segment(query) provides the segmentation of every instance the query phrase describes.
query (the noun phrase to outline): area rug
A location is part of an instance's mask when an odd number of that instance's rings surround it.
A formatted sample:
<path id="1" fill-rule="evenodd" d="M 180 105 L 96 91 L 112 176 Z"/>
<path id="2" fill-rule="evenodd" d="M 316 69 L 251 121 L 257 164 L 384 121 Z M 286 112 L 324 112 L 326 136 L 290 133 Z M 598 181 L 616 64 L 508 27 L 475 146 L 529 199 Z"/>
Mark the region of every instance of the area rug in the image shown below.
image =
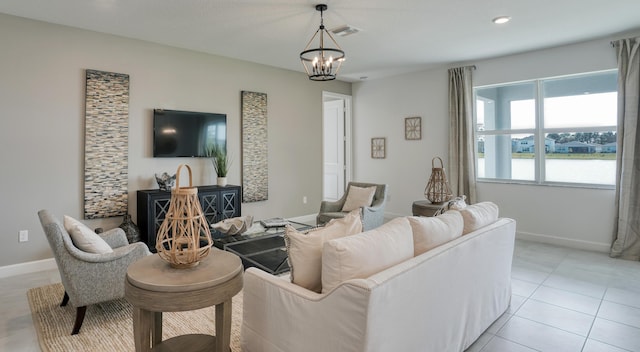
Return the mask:
<path id="1" fill-rule="evenodd" d="M 134 351 L 133 329 L 132 322 L 132 307 L 125 299 L 121 299 L 89 306 L 86 312 L 85 318 L 79 334 L 70 336 L 75 318 L 76 309 L 69 306 L 63 307 L 59 306 L 64 293 L 62 283 L 30 289 L 27 295 L 42 352 L 61 352 Z M 184 312 L 163 312 L 163 340 L 176 336 L 187 334 L 198 333 L 215 335 L 215 307 L 209 307 L 203 309 Z M 242 291 L 232 299 L 232 310 L 231 351 L 240 352 L 240 328 L 242 320 Z"/>

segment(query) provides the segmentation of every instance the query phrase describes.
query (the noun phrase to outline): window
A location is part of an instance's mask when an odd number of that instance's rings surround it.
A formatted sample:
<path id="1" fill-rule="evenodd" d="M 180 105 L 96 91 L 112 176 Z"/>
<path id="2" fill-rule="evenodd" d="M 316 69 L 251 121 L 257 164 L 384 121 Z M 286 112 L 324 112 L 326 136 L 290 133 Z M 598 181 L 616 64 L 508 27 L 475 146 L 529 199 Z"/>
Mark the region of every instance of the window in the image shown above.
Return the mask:
<path id="1" fill-rule="evenodd" d="M 587 185 L 614 185 L 616 170 L 617 80 L 617 71 L 608 71 L 587 74 L 475 88 L 475 100 L 477 151 L 476 157 L 479 179 L 545 184 L 558 183 L 571 183 Z"/>

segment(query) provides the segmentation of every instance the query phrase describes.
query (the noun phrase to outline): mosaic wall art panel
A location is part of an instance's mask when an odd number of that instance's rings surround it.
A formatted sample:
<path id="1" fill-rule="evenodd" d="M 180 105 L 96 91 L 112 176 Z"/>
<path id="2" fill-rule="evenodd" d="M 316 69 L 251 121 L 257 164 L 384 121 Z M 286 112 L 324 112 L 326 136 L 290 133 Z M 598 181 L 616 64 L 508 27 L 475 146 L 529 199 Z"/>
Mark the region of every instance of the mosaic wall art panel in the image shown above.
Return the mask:
<path id="1" fill-rule="evenodd" d="M 252 202 L 268 200 L 268 150 L 267 127 L 267 94 L 261 93 L 242 91 L 241 105 L 242 115 L 242 180 L 243 202 Z"/>
<path id="2" fill-rule="evenodd" d="M 128 126 L 129 104 L 129 75 L 92 70 L 86 70 L 85 129 L 84 191 L 84 219 L 104 218 L 124 215 L 128 213 Z"/>

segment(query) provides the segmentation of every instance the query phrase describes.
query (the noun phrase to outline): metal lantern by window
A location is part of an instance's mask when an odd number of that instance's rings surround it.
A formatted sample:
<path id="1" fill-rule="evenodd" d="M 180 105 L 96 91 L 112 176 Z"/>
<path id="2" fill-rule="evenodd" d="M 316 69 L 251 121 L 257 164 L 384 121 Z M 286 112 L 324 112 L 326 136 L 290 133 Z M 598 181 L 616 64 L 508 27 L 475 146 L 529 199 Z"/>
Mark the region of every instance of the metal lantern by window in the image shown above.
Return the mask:
<path id="1" fill-rule="evenodd" d="M 177 168 L 176 187 L 172 190 L 169 208 L 157 234 L 156 248 L 159 256 L 175 268 L 188 268 L 198 265 L 200 260 L 209 254 L 212 243 L 209 225 L 204 216 L 197 194 L 197 188 L 192 186 L 192 174 L 191 169 L 188 165 L 182 164 Z M 180 187 L 180 173 L 183 166 L 187 168 L 189 175 L 189 187 Z"/>
<path id="2" fill-rule="evenodd" d="M 445 202 L 454 197 L 448 183 L 443 165 L 442 159 L 438 157 L 432 158 L 432 173 L 427 184 L 424 192 L 425 196 L 431 203 L 438 204 Z M 435 164 L 436 158 L 440 163 L 440 167 L 436 167 Z"/>

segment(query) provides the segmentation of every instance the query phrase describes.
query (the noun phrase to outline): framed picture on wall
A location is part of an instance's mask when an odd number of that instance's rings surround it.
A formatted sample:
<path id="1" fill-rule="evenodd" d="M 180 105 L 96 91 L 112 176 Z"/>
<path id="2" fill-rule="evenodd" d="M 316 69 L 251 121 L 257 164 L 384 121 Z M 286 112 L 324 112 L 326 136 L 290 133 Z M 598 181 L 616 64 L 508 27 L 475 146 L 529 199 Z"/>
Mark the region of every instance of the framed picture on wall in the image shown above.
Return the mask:
<path id="1" fill-rule="evenodd" d="M 382 137 L 375 137 L 371 139 L 371 157 L 375 159 L 384 159 L 386 156 L 386 138 Z"/>
<path id="2" fill-rule="evenodd" d="M 406 117 L 405 120 L 405 140 L 421 140 L 421 117 Z"/>

